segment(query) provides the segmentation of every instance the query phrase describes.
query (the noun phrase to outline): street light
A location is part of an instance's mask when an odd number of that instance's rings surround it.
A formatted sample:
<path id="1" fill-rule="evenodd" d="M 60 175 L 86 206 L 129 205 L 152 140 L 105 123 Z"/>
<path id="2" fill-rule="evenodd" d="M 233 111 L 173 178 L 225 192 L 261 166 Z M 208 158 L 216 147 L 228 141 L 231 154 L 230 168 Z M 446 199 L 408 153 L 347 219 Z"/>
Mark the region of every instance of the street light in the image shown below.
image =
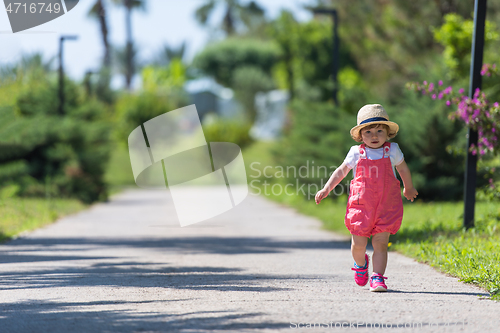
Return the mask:
<path id="1" fill-rule="evenodd" d="M 335 105 L 338 105 L 337 95 L 338 89 L 338 83 L 337 79 L 339 64 L 339 43 L 338 32 L 337 27 L 338 29 L 338 17 L 336 9 L 318 8 L 311 9 L 314 14 L 326 14 L 331 16 L 333 21 L 333 45 L 332 68 L 332 78 L 334 86 L 333 89 L 333 100 Z"/>
<path id="2" fill-rule="evenodd" d="M 64 92 L 64 79 L 63 58 L 63 42 L 66 40 L 77 40 L 79 36 L 71 35 L 65 35 L 67 36 L 62 36 L 60 37 L 59 48 L 59 113 L 60 115 L 64 115 L 64 103 L 65 99 Z"/>
<path id="3" fill-rule="evenodd" d="M 472 100 L 476 88 L 481 88 L 481 71 L 483 60 L 484 39 L 487 4 L 487 0 L 475 0 L 474 21 L 474 31 L 472 44 L 469 91 L 469 96 Z M 463 224 L 466 229 L 474 227 L 475 199 L 477 171 L 477 155 L 473 155 L 470 151 L 470 147 L 478 145 L 478 135 L 477 131 L 469 128 L 468 133 L 468 144 L 467 142 L 468 151 L 466 159 L 465 181 L 464 188 L 464 217 Z"/>

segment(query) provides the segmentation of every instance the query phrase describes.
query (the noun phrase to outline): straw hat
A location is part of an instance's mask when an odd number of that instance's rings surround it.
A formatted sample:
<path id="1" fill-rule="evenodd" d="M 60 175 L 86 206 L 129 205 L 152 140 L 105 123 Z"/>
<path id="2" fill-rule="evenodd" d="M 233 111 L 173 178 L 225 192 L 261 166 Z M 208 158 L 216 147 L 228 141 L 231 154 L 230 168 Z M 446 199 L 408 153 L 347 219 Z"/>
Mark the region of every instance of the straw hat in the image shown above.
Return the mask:
<path id="1" fill-rule="evenodd" d="M 369 125 L 378 124 L 383 124 L 388 125 L 390 129 L 388 135 L 389 138 L 393 138 L 397 133 L 400 127 L 396 123 L 389 121 L 389 117 L 387 113 L 383 107 L 379 104 L 370 104 L 362 107 L 359 111 L 357 117 L 357 126 L 353 127 L 350 131 L 351 135 L 355 141 L 360 142 L 359 138 L 361 137 L 360 133 L 361 129 Z"/>

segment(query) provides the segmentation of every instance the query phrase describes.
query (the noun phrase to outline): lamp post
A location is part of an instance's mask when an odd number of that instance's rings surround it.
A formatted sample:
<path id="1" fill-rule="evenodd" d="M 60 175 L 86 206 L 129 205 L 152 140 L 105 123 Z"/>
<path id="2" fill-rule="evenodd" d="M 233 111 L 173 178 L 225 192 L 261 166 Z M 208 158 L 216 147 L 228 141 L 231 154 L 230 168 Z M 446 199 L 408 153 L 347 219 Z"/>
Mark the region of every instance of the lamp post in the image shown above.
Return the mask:
<path id="1" fill-rule="evenodd" d="M 334 85 L 333 89 L 333 93 L 332 97 L 335 105 L 338 105 L 337 95 L 338 91 L 338 82 L 337 78 L 339 65 L 339 48 L 338 25 L 338 17 L 336 9 L 316 8 L 312 10 L 314 14 L 327 14 L 331 16 L 333 21 L 333 45 L 332 68 L 332 80 Z"/>
<path id="2" fill-rule="evenodd" d="M 472 43 L 470 75 L 469 93 L 469 97 L 473 98 L 474 93 L 477 88 L 481 88 L 481 76 L 480 72 L 482 67 L 483 61 L 484 36 L 485 30 L 486 8 L 487 0 L 475 0 L 474 19 L 474 31 Z M 473 155 L 470 151 L 471 145 L 478 146 L 478 132 L 469 128 L 468 133 L 468 151 L 466 161 L 464 192 L 464 217 L 463 224 L 465 228 L 469 228 L 474 227 L 475 199 L 477 171 L 477 155 Z"/>
<path id="3" fill-rule="evenodd" d="M 78 36 L 70 35 L 65 35 L 67 36 L 62 36 L 60 37 L 59 46 L 59 108 L 58 112 L 60 115 L 64 115 L 64 104 L 65 100 L 64 91 L 64 79 L 63 56 L 63 42 L 66 40 L 75 40 L 79 37 Z"/>

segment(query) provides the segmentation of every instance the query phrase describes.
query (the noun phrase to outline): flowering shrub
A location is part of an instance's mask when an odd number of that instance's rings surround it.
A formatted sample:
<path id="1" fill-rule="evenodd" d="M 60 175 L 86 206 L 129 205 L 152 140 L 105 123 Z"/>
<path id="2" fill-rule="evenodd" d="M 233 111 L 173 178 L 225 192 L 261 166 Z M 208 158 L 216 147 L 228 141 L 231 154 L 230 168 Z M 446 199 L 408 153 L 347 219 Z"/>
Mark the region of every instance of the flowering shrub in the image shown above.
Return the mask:
<path id="1" fill-rule="evenodd" d="M 413 90 L 421 92 L 424 95 L 428 95 L 433 99 L 446 100 L 446 106 L 456 105 L 456 110 L 450 113 L 449 118 L 452 120 L 458 120 L 464 122 L 466 126 L 478 132 L 478 146 L 471 145 L 470 150 L 472 154 L 481 156 L 487 154 L 498 154 L 500 149 L 498 136 L 500 132 L 500 107 L 498 102 L 492 102 L 488 100 L 486 94 L 479 89 L 476 89 L 472 98 L 466 96 L 463 87 L 455 93 L 452 86 L 444 87 L 442 81 L 439 81 L 437 85 L 425 81 L 421 83 L 412 82 L 407 84 L 407 88 Z M 498 75 L 498 70 L 496 65 L 485 64 L 482 68 L 481 75 L 484 76 Z"/>

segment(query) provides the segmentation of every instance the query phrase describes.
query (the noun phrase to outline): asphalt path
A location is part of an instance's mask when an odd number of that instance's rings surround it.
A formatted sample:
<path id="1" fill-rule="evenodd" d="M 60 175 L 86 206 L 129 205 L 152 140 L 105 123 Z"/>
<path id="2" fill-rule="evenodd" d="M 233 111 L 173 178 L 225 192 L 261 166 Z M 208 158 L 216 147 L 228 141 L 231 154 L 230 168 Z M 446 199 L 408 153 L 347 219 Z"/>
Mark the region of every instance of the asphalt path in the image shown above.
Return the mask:
<path id="1" fill-rule="evenodd" d="M 391 251 L 386 275 L 389 293 L 374 293 L 354 283 L 348 238 L 322 230 L 320 221 L 298 214 L 294 210 L 252 195 L 234 209 L 205 222 L 180 228 L 172 201 L 167 191 L 130 190 L 113 197 L 110 202 L 95 205 L 83 212 L 64 218 L 49 226 L 24 235 L 0 246 L 0 332 L 276 332 L 388 331 L 393 332 L 498 332 L 500 325 L 500 303 L 489 300 L 485 291 L 438 272 L 430 267 Z"/>

